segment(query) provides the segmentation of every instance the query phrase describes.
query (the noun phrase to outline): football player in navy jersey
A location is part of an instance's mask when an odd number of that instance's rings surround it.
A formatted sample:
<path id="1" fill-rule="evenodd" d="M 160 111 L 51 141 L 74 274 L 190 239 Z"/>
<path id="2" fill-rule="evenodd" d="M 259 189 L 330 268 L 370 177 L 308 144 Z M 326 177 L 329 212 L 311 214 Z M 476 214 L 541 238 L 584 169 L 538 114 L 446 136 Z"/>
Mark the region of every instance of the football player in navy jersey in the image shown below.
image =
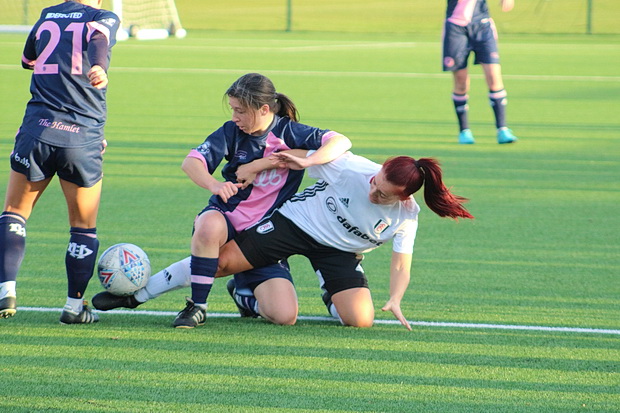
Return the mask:
<path id="1" fill-rule="evenodd" d="M 226 92 L 232 112 L 232 119 L 210 135 L 201 145 L 191 151 L 183 162 L 183 169 L 193 182 L 213 194 L 204 210 L 196 217 L 191 245 L 191 257 L 173 264 L 150 278 L 146 287 L 127 297 L 119 297 L 103 291 L 92 299 L 95 309 L 104 310 L 120 307 L 133 308 L 168 291 L 191 285 L 192 296 L 173 324 L 178 328 L 191 328 L 204 323 L 206 316 L 206 298 L 211 289 L 218 266 L 219 248 L 239 232 L 252 225 L 279 206 L 296 192 L 303 177 L 303 170 L 276 167 L 268 157 L 274 153 L 283 151 L 316 150 L 312 155 L 304 159 L 304 167 L 326 163 L 341 155 L 351 147 L 350 139 L 339 133 L 299 123 L 297 108 L 287 96 L 277 91 L 269 78 L 257 73 L 249 73 L 236 80 Z M 287 263 L 283 261 L 252 270 L 251 274 L 236 274 L 232 295 L 238 290 L 252 293 L 250 309 L 240 308 L 244 315 L 255 316 L 259 315 L 276 324 L 295 324 L 297 316 L 297 299 Z M 223 182 L 211 176 L 224 159 L 228 162 L 222 169 Z"/>
<path id="2" fill-rule="evenodd" d="M 490 17 L 486 0 L 448 0 L 443 35 L 443 71 L 449 71 L 453 73 L 454 86 L 452 98 L 459 125 L 459 131 L 458 141 L 462 144 L 473 144 L 475 140 L 468 121 L 468 94 L 470 82 L 467 66 L 470 53 L 475 52 L 474 64 L 481 64 L 484 72 L 487 85 L 489 89 L 489 102 L 494 112 L 497 137 L 497 142 L 501 144 L 514 143 L 517 139 L 507 125 L 506 117 L 507 94 L 504 88 L 497 44 L 497 32 L 492 18 Z M 514 5 L 514 0 L 501 0 L 502 11 L 511 11 Z"/>
<path id="3" fill-rule="evenodd" d="M 110 62 L 110 51 L 116 40 L 119 18 L 114 13 L 101 9 L 102 0 L 68 0 L 60 4 L 44 9 L 27 38 L 22 57 L 22 66 L 33 71 L 30 89 L 32 96 L 27 105 L 22 124 L 15 138 L 15 144 L 10 159 L 11 169 L 3 212 L 0 216 L 0 317 L 10 317 L 16 313 L 16 277 L 25 254 L 26 224 L 36 203 L 56 174 L 67 203 L 70 231 L 70 236 L 65 258 L 68 287 L 67 300 L 60 318 L 62 324 L 94 323 L 99 317 L 84 304 L 83 296 L 94 269 L 99 244 L 97 238 L 96 223 L 101 191 L 102 169 L 102 155 L 106 144 L 103 131 L 106 118 L 106 89 L 108 82 L 107 72 Z"/>

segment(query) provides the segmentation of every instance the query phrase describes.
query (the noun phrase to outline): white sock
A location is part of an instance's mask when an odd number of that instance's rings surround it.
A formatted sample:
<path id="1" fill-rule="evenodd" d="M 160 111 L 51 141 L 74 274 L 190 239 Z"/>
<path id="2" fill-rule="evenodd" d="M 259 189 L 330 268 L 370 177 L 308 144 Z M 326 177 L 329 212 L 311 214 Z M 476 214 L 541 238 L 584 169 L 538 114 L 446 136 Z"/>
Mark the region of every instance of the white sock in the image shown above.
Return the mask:
<path id="1" fill-rule="evenodd" d="M 191 257 L 188 257 L 171 265 L 151 276 L 146 286 L 135 293 L 134 296 L 136 300 L 142 303 L 159 296 L 167 292 L 191 286 L 191 278 L 190 263 Z"/>
<path id="2" fill-rule="evenodd" d="M 8 296 L 15 297 L 16 295 L 16 281 L 5 281 L 7 282 L 0 283 L 0 299 L 1 299 Z"/>
<path id="3" fill-rule="evenodd" d="M 329 311 L 332 316 L 340 321 L 343 326 L 344 324 L 338 313 L 338 312 L 334 304 L 332 303 L 330 306 Z"/>
<path id="4" fill-rule="evenodd" d="M 65 304 L 65 309 L 69 310 L 78 314 L 82 311 L 83 307 L 83 301 L 84 300 L 75 298 L 67 297 L 66 306 Z"/>

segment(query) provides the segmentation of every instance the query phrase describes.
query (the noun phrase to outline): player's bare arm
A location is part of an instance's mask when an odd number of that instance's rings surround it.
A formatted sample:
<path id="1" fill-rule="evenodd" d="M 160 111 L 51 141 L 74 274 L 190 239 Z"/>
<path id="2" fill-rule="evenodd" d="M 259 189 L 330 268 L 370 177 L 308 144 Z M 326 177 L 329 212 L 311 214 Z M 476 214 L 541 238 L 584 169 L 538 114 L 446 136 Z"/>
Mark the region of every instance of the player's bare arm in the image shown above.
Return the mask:
<path id="1" fill-rule="evenodd" d="M 182 169 L 195 184 L 210 191 L 215 195 L 220 196 L 225 203 L 234 195 L 238 192 L 238 189 L 242 187 L 242 185 L 226 181 L 227 182 L 221 182 L 214 178 L 206 169 L 203 163 L 198 158 L 187 157 L 183 162 Z"/>
<path id="2" fill-rule="evenodd" d="M 351 148 L 352 144 L 350 140 L 345 135 L 336 134 L 328 139 L 323 145 L 309 156 L 300 156 L 294 152 L 285 151 L 273 154 L 270 159 L 281 167 L 285 165 L 287 168 L 298 170 L 307 168 L 311 166 L 324 164 L 330 162 L 343 154 Z"/>
<path id="3" fill-rule="evenodd" d="M 260 158 L 238 167 L 236 173 L 237 181 L 243 185 L 242 188 L 245 188 L 251 184 L 259 173 L 263 171 L 279 168 L 288 168 L 288 165 L 284 163 L 274 163 L 270 156 L 266 158 Z M 291 149 L 293 150 L 282 151 L 301 157 L 305 157 L 308 151 L 301 149 Z"/>
<path id="4" fill-rule="evenodd" d="M 400 306 L 401 301 L 409 284 L 410 278 L 410 269 L 413 255 L 394 252 L 393 251 L 390 269 L 390 297 L 386 304 L 382 307 L 382 311 L 391 311 L 401 324 L 411 331 L 411 327 L 409 323 L 402 313 Z"/>

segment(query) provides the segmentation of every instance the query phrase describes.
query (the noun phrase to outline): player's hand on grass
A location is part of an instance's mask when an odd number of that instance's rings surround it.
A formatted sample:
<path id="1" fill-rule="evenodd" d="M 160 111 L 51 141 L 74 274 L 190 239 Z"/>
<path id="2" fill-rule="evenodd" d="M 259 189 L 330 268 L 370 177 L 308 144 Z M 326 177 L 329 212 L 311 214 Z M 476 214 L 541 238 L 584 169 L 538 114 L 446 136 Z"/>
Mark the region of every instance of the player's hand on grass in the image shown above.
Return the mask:
<path id="1" fill-rule="evenodd" d="M 287 168 L 295 170 L 301 170 L 306 168 L 310 165 L 307 157 L 299 157 L 286 152 L 276 152 L 271 155 L 269 159 L 279 168 Z"/>
<path id="2" fill-rule="evenodd" d="M 218 182 L 215 187 L 211 189 L 212 193 L 220 197 L 223 202 L 228 202 L 228 200 L 238 192 L 238 189 L 244 186 L 240 183 L 236 184 L 232 182 L 227 181 L 225 182 Z"/>
<path id="3" fill-rule="evenodd" d="M 91 85 L 97 89 L 101 89 L 107 86 L 108 82 L 108 77 L 106 71 L 102 67 L 97 65 L 93 65 L 87 74 L 89 80 Z"/>
<path id="4" fill-rule="evenodd" d="M 411 325 L 409 323 L 402 313 L 400 306 L 400 303 L 397 303 L 391 299 L 383 306 L 382 311 L 391 311 L 394 315 L 400 322 L 404 326 L 410 331 L 412 331 Z"/>

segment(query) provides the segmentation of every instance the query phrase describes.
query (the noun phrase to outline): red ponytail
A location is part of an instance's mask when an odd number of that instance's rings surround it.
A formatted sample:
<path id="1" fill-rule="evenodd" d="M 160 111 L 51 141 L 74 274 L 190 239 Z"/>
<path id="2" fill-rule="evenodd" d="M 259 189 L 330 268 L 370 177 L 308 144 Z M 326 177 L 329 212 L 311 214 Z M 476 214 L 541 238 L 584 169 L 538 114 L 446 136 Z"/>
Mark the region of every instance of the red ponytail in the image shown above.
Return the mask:
<path id="1" fill-rule="evenodd" d="M 444 186 L 442 179 L 442 171 L 437 160 L 430 158 L 421 158 L 417 160 L 407 156 L 399 156 L 388 159 L 383 165 L 383 170 L 387 180 L 394 185 L 404 187 L 403 196 L 408 196 L 418 191 L 424 184 L 424 200 L 428 207 L 434 212 L 441 217 L 459 218 L 475 218 L 461 205 L 468 200 L 463 197 L 452 194 L 449 189 Z"/>

